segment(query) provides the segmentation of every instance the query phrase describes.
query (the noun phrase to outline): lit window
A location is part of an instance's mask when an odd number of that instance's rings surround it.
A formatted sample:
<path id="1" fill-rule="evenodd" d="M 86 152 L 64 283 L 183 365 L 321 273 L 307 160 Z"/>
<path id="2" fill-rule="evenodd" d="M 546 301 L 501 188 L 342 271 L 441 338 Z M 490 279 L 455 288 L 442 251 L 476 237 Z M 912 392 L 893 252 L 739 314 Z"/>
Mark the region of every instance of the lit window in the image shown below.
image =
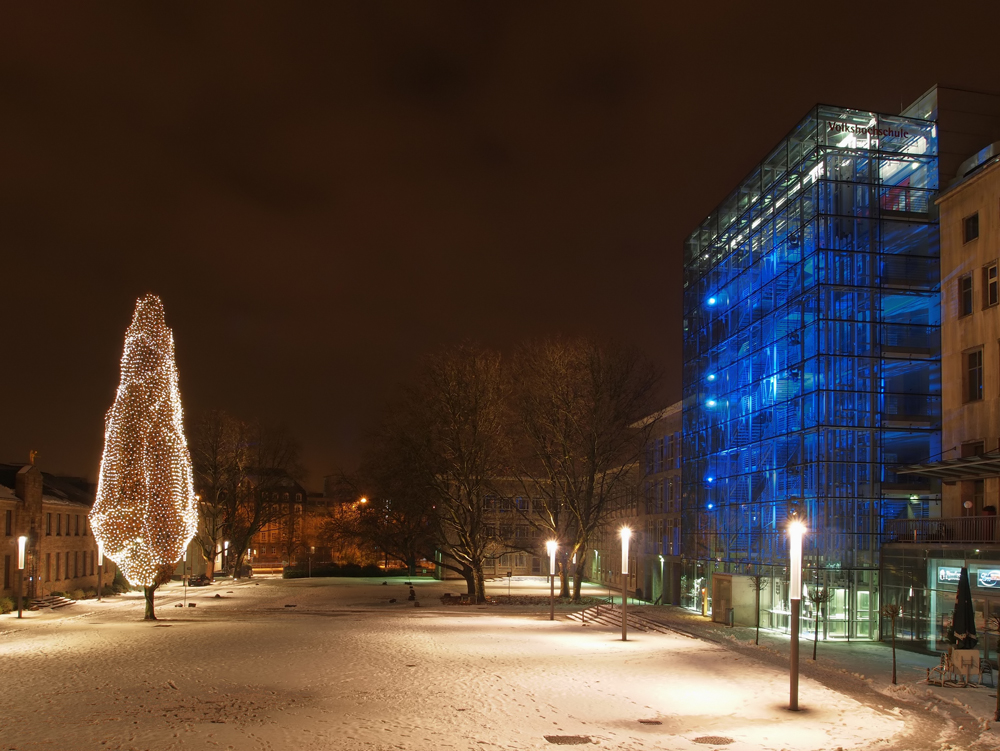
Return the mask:
<path id="1" fill-rule="evenodd" d="M 959 277 L 958 284 L 959 306 L 959 317 L 971 315 L 973 311 L 973 279 L 971 274 Z"/>
<path id="2" fill-rule="evenodd" d="M 963 239 L 965 243 L 967 243 L 979 237 L 979 217 L 978 212 L 968 217 L 965 218 L 963 222 Z"/>
<path id="3" fill-rule="evenodd" d="M 967 396 L 966 401 L 977 401 L 982 399 L 983 395 L 983 365 L 982 350 L 977 350 L 966 355 L 966 366 Z"/>
<path id="4" fill-rule="evenodd" d="M 983 271 L 984 281 L 984 307 L 989 307 L 997 305 L 1000 300 L 1000 289 L 998 289 L 998 266 L 997 262 L 993 262 L 985 267 Z"/>

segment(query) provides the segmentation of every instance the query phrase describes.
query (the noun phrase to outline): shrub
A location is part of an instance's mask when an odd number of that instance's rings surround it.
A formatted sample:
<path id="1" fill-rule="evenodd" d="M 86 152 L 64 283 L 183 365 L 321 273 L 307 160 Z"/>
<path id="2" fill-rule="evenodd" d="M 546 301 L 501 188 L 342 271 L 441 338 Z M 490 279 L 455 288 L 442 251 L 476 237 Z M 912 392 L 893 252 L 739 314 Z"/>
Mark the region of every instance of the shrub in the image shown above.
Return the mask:
<path id="1" fill-rule="evenodd" d="M 49 593 L 50 596 L 57 597 L 66 597 L 67 595 L 68 594 L 62 591 L 54 590 Z"/>
<path id="2" fill-rule="evenodd" d="M 102 589 L 102 596 L 107 597 L 113 596 L 113 595 L 117 594 L 116 590 L 110 585 L 104 585 Z"/>
<path id="3" fill-rule="evenodd" d="M 15 609 L 15 604 L 13 600 L 9 598 L 5 597 L 0 597 L 0 614 L 5 614 L 11 612 Z"/>
<path id="4" fill-rule="evenodd" d="M 85 592 L 81 589 L 71 590 L 68 594 L 69 598 L 75 600 L 81 600 L 85 598 Z"/>
<path id="5" fill-rule="evenodd" d="M 84 599 L 90 599 L 95 598 L 97 594 L 96 588 L 88 588 L 84 590 Z"/>

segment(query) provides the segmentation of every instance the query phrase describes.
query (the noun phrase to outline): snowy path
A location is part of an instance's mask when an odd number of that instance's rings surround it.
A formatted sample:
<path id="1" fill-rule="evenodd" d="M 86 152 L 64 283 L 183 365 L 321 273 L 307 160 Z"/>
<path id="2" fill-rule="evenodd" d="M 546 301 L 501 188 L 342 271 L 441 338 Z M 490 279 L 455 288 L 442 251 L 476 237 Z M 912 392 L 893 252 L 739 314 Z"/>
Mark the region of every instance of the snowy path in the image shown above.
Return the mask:
<path id="1" fill-rule="evenodd" d="M 230 749 L 270 751 L 328 749 L 551 749 L 544 736 L 586 736 L 601 747 L 619 749 L 758 749 L 917 748 L 915 733 L 930 742 L 938 737 L 896 708 L 874 706 L 805 678 L 801 687 L 802 713 L 787 712 L 787 672 L 725 648 L 686 637 L 638 634 L 624 644 L 612 632 L 536 615 L 516 616 L 470 608 L 412 608 L 401 585 L 382 587 L 340 580 L 269 581 L 190 590 L 198 608 L 173 608 L 174 593 L 159 597 L 159 623 L 141 622 L 141 598 L 104 604 L 77 603 L 75 613 L 16 622 L 6 616 L 0 622 L 0 663 L 3 667 L 0 737 L 3 749 Z M 454 585 L 419 582 L 422 603 L 436 605 L 435 593 L 454 590 Z M 707 735 L 731 738 L 730 745 L 695 743 Z"/>

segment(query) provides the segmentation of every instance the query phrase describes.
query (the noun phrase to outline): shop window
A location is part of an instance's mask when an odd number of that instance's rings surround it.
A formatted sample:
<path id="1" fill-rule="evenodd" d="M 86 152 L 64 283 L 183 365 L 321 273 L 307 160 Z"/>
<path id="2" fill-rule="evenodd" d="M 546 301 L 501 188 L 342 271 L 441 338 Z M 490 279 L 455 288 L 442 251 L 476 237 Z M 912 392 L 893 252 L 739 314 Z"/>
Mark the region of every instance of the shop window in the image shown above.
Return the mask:
<path id="1" fill-rule="evenodd" d="M 981 400 L 983 396 L 983 354 L 981 349 L 965 354 L 966 362 L 965 372 L 966 388 L 966 401 L 969 402 Z"/>
<path id="2" fill-rule="evenodd" d="M 1000 288 L 998 288 L 998 265 L 996 260 L 983 268 L 983 287 L 984 291 L 983 308 L 996 306 L 1000 300 Z"/>
<path id="3" fill-rule="evenodd" d="M 963 240 L 965 244 L 979 237 L 979 214 L 977 212 L 967 217 L 963 220 Z"/>
<path id="4" fill-rule="evenodd" d="M 973 278 L 970 273 L 959 278 L 958 283 L 959 317 L 971 315 L 973 311 Z"/>

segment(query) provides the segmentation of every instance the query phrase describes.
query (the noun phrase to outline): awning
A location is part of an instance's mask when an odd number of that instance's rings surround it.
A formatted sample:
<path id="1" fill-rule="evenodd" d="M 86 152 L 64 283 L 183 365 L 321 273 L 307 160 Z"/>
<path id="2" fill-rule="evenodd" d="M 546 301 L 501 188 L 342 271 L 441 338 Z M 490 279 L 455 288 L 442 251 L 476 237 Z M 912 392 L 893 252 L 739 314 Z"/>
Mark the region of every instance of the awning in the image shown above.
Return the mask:
<path id="1" fill-rule="evenodd" d="M 940 478 L 947 481 L 969 480 L 996 477 L 1000 477 L 1000 450 L 974 456 L 958 458 L 929 463 L 894 467 L 895 474 L 914 474 Z"/>

